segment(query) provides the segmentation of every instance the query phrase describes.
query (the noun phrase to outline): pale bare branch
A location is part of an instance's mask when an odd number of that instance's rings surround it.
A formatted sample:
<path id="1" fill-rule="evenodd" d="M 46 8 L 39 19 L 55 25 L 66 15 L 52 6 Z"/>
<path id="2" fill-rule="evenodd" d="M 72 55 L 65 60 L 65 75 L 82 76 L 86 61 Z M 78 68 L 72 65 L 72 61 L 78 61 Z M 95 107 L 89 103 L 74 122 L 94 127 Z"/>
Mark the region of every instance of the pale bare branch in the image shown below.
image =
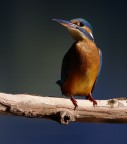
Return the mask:
<path id="1" fill-rule="evenodd" d="M 95 122 L 102 123 L 100 122 L 107 123 L 127 123 L 127 102 L 126 98 L 113 99 L 109 100 L 97 100 L 98 105 L 96 106 L 98 107 L 93 107 L 92 103 L 87 100 L 77 100 L 78 102 L 78 107 L 75 111 L 72 103 L 69 99 L 63 98 L 54 97 L 42 96 L 36 96 L 25 94 L 14 94 L 16 95 L 10 94 L 0 93 L 0 114 L 3 114 L 8 115 L 6 114 L 21 116 L 36 118 L 45 118 L 57 121 L 58 122 L 63 124 L 67 124 L 70 122 Z"/>

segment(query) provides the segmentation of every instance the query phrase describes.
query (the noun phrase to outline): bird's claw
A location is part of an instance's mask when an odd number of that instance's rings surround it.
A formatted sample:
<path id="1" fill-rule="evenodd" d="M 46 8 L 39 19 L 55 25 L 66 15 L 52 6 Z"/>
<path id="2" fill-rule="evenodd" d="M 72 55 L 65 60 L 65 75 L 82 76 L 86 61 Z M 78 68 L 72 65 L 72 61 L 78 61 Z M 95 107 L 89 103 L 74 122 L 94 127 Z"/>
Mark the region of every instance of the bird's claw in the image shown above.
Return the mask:
<path id="1" fill-rule="evenodd" d="M 96 107 L 97 105 L 97 103 L 94 99 L 93 101 L 93 106 Z"/>
<path id="2" fill-rule="evenodd" d="M 76 110 L 78 106 L 77 102 L 74 98 L 72 95 L 70 99 L 75 107 L 74 106 L 74 110 Z"/>
<path id="3" fill-rule="evenodd" d="M 97 103 L 92 96 L 93 95 L 90 95 L 85 98 L 87 99 L 92 102 L 93 102 L 93 106 L 96 107 L 97 105 Z"/>

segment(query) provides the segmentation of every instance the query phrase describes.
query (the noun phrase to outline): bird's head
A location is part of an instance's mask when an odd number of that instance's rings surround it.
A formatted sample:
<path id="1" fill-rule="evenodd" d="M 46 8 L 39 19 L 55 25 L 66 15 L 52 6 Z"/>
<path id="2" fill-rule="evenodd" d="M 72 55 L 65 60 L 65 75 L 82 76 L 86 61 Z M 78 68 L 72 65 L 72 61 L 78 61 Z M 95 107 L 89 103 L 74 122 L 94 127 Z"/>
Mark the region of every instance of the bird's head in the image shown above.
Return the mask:
<path id="1" fill-rule="evenodd" d="M 94 41 L 94 38 L 92 32 L 93 31 L 92 27 L 89 22 L 81 18 L 77 18 L 70 20 L 70 21 L 58 19 L 51 19 L 59 23 L 64 26 L 68 29 L 72 36 L 76 41 L 88 38 L 89 39 L 92 41 Z"/>

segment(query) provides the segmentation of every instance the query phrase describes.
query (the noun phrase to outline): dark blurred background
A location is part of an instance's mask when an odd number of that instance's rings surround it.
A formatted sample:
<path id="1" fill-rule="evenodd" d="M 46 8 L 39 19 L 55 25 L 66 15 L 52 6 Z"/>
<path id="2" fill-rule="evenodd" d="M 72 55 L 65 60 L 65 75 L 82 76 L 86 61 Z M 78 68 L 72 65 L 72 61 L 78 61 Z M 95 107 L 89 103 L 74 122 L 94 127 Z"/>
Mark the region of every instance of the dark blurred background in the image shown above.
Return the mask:
<path id="1" fill-rule="evenodd" d="M 94 29 L 94 35 L 96 44 L 103 51 L 103 65 L 99 79 L 94 92 L 94 99 L 110 99 L 116 97 L 126 97 L 126 92 L 127 70 L 126 66 L 127 62 L 127 48 L 126 44 L 127 32 L 127 14 L 126 1 L 105 0 L 101 1 L 95 0 L 80 0 L 76 1 L 68 0 L 60 1 L 55 0 L 51 1 L 47 0 L 5 0 L 0 2 L 0 92 L 16 94 L 23 93 L 41 95 L 62 96 L 59 88 L 54 82 L 60 78 L 60 71 L 62 58 L 73 42 L 73 40 L 70 36 L 67 30 L 51 20 L 53 18 L 59 18 L 68 20 L 79 17 L 84 18 L 90 22 Z M 109 143 L 122 144 L 126 143 L 127 129 L 127 125 L 123 124 L 101 124 L 79 123 L 72 123 L 66 126 L 51 121 L 38 119 L 31 119 L 18 117 L 0 116 L 0 144 L 29 144 L 42 143 L 46 144 L 55 143 L 62 143 L 60 144 L 71 143 L 75 144 L 80 143 L 101 143 L 105 144 Z"/>

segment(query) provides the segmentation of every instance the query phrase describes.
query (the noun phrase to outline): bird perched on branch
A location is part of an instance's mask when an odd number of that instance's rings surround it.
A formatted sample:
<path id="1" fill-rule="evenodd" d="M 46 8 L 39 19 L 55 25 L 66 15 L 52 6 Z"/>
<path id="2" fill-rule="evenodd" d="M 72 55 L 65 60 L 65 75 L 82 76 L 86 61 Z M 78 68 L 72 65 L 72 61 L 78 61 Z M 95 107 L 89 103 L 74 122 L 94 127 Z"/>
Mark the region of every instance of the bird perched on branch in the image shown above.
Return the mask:
<path id="1" fill-rule="evenodd" d="M 75 108 L 74 109 L 78 106 L 77 102 L 74 98 L 73 96 L 86 96 L 86 98 L 92 102 L 93 102 L 93 106 L 97 106 L 97 103 L 92 96 L 92 93 L 97 80 L 99 75 L 102 63 L 102 54 L 100 49 L 98 49 L 94 41 L 94 38 L 92 33 L 93 31 L 92 27 L 89 22 L 81 18 L 76 18 L 69 21 L 58 19 L 52 19 L 55 21 L 59 23 L 68 29 L 75 41 L 74 43 L 65 55 L 63 59 L 61 73 L 61 80 L 57 81 L 57 83 L 60 87 L 62 92 L 65 96 L 70 96 L 70 98 Z"/>

